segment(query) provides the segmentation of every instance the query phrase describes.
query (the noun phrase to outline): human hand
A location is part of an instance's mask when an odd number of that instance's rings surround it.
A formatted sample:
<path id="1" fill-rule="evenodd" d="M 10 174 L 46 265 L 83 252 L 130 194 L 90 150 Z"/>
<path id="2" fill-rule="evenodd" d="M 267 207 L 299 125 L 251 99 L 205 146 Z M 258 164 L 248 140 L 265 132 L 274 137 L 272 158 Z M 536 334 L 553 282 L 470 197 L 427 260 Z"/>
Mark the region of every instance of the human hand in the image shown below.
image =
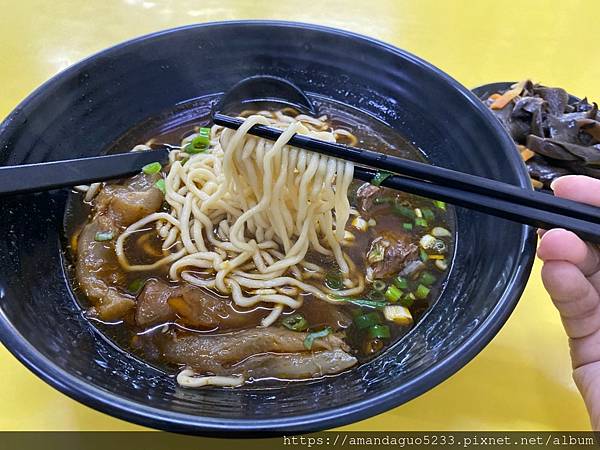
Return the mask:
<path id="1" fill-rule="evenodd" d="M 574 380 L 583 397 L 590 416 L 593 429 L 600 430 L 600 247 L 584 242 L 573 233 L 562 229 L 554 229 L 543 233 L 538 250 L 538 257 L 544 261 L 542 272 L 543 282 L 560 314 L 566 332 L 569 338 Z M 600 180 L 579 176 L 566 176 L 555 181 L 552 186 L 556 196 L 594 205 L 600 207 Z"/>

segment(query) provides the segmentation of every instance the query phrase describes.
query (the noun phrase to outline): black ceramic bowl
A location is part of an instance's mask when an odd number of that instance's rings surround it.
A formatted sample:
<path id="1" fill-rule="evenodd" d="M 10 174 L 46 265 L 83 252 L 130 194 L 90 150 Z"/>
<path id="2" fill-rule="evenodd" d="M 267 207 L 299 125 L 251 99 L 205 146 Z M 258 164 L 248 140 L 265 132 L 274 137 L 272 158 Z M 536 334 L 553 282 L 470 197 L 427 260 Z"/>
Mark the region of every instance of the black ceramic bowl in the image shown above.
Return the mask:
<path id="1" fill-rule="evenodd" d="M 177 387 L 172 378 L 149 367 L 114 347 L 90 326 L 73 298 L 63 265 L 61 238 L 66 191 L 1 199 L 0 244 L 0 337 L 9 350 L 36 374 L 67 395 L 104 412 L 140 424 L 174 431 L 205 432 L 307 431 L 328 428 L 366 418 L 406 402 L 438 384 L 465 365 L 492 339 L 511 313 L 525 286 L 534 256 L 534 235 L 530 228 L 458 208 L 457 213 L 459 235 L 454 265 L 444 294 L 412 332 L 376 360 L 340 376 L 264 390 L 250 388 L 185 390 Z M 243 77 L 260 74 L 278 75 L 298 84 L 301 88 L 352 105 L 382 120 L 423 149 L 433 163 L 530 188 L 527 174 L 510 138 L 474 95 L 436 68 L 410 54 L 386 44 L 348 32 L 302 24 L 275 22 L 229 22 L 192 26 L 153 34 L 113 47 L 65 70 L 34 92 L 0 125 L 0 164 L 18 164 L 90 156 L 103 152 L 130 128 L 191 98 L 222 92 Z"/>

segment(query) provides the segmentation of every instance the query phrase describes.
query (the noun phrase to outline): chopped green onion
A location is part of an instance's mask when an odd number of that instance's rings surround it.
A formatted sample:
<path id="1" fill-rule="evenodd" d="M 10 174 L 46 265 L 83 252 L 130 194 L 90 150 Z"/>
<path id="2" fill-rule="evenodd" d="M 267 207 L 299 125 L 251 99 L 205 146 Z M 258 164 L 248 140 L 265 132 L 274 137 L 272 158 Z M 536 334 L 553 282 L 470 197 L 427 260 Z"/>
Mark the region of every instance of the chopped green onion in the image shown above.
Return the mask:
<path id="1" fill-rule="evenodd" d="M 142 169 L 143 173 L 148 174 L 148 175 L 155 174 L 161 171 L 162 167 L 162 165 L 158 162 L 154 162 L 144 166 Z"/>
<path id="2" fill-rule="evenodd" d="M 385 307 L 388 303 L 384 301 L 371 300 L 363 299 L 349 299 L 348 302 L 356 306 L 362 307 L 375 308 L 381 308 Z"/>
<path id="3" fill-rule="evenodd" d="M 207 151 L 208 147 L 195 147 L 192 143 L 188 143 L 183 147 L 183 151 L 189 154 L 194 154 L 203 153 Z"/>
<path id="4" fill-rule="evenodd" d="M 385 293 L 385 296 L 387 300 L 391 302 L 395 302 L 399 300 L 402 295 L 402 291 L 397 287 L 393 285 L 390 285 L 387 289 Z"/>
<path id="5" fill-rule="evenodd" d="M 400 305 L 407 308 L 413 305 L 413 304 L 416 299 L 415 295 L 412 293 L 410 293 L 406 295 L 400 300 Z"/>
<path id="6" fill-rule="evenodd" d="M 380 186 L 383 181 L 389 177 L 393 175 L 392 174 L 388 172 L 377 172 L 375 176 L 372 179 L 370 183 L 376 186 Z"/>
<path id="7" fill-rule="evenodd" d="M 210 128 L 201 128 L 198 132 L 198 133 L 191 141 L 192 145 L 197 148 L 203 148 L 207 147 L 210 143 Z"/>
<path id="8" fill-rule="evenodd" d="M 366 314 L 359 316 L 354 319 L 355 326 L 359 329 L 366 329 L 381 322 L 380 315 L 376 312 L 371 312 Z"/>
<path id="9" fill-rule="evenodd" d="M 331 299 L 335 301 L 347 303 L 357 306 L 361 307 L 374 308 L 382 308 L 389 304 L 388 302 L 379 300 L 371 299 L 365 299 L 361 298 L 355 299 L 347 297 L 338 297 L 332 296 Z M 376 294 L 383 300 L 383 295 L 375 291 L 371 291 L 369 295 Z"/>
<path id="10" fill-rule="evenodd" d="M 165 181 L 164 179 L 160 179 L 155 183 L 155 187 L 158 189 L 164 194 L 166 193 L 166 188 Z"/>
<path id="11" fill-rule="evenodd" d="M 411 223 L 405 223 L 404 222 L 403 227 L 406 231 L 412 231 L 413 229 L 413 224 Z"/>
<path id="12" fill-rule="evenodd" d="M 133 281 L 128 285 L 127 290 L 132 293 L 137 294 L 143 287 L 145 283 L 145 279 L 137 279 Z"/>
<path id="13" fill-rule="evenodd" d="M 408 287 L 408 283 L 407 279 L 399 276 L 393 280 L 393 284 L 400 289 L 407 289 Z"/>
<path id="14" fill-rule="evenodd" d="M 428 272 L 424 272 L 421 276 L 420 281 L 420 283 L 424 285 L 429 286 L 435 283 L 437 279 L 435 276 Z"/>
<path id="15" fill-rule="evenodd" d="M 422 300 L 427 298 L 430 292 L 430 289 L 425 286 L 421 284 L 417 287 L 417 288 L 415 292 L 415 297 Z"/>
<path id="16" fill-rule="evenodd" d="M 420 251 L 420 257 L 421 261 L 425 262 L 429 260 L 429 256 L 422 248 Z"/>
<path id="17" fill-rule="evenodd" d="M 392 209 L 392 210 L 396 215 L 400 215 L 410 219 L 413 220 L 415 217 L 415 213 L 412 209 L 402 205 L 394 205 Z"/>
<path id="18" fill-rule="evenodd" d="M 294 314 L 282 320 L 282 324 L 287 328 L 293 331 L 304 331 L 308 329 L 309 325 L 307 320 L 300 314 Z"/>
<path id="19" fill-rule="evenodd" d="M 390 328 L 386 325 L 375 325 L 368 329 L 368 336 L 373 339 L 389 339 L 391 336 Z"/>
<path id="20" fill-rule="evenodd" d="M 423 218 L 429 221 L 433 220 L 435 218 L 435 214 L 434 213 L 431 209 L 427 208 L 423 208 L 422 211 Z"/>
<path id="21" fill-rule="evenodd" d="M 436 207 L 445 211 L 446 209 L 446 203 L 442 201 L 434 200 L 433 203 Z"/>
<path id="22" fill-rule="evenodd" d="M 321 331 L 309 333 L 304 340 L 304 346 L 307 350 L 311 350 L 315 339 L 327 337 L 328 335 L 332 333 L 332 329 L 329 327 L 327 327 Z"/>
<path id="23" fill-rule="evenodd" d="M 447 251 L 447 247 L 444 241 L 437 239 L 433 247 L 432 248 L 434 251 L 441 254 L 441 253 L 445 253 Z"/>
<path id="24" fill-rule="evenodd" d="M 95 240 L 100 242 L 104 241 L 108 241 L 112 240 L 114 236 L 112 231 L 109 231 L 105 232 L 97 232 L 95 235 Z"/>
<path id="25" fill-rule="evenodd" d="M 325 279 L 325 283 L 328 288 L 334 290 L 338 290 L 343 288 L 344 287 L 343 282 L 343 278 L 340 272 L 334 272 L 332 271 L 327 274 Z"/>
<path id="26" fill-rule="evenodd" d="M 428 224 L 426 220 L 423 218 L 416 218 L 415 221 L 415 225 L 418 226 L 425 228 L 427 228 Z"/>
<path id="27" fill-rule="evenodd" d="M 386 287 L 386 283 L 381 280 L 375 280 L 372 285 L 375 291 L 381 292 L 385 291 Z"/>

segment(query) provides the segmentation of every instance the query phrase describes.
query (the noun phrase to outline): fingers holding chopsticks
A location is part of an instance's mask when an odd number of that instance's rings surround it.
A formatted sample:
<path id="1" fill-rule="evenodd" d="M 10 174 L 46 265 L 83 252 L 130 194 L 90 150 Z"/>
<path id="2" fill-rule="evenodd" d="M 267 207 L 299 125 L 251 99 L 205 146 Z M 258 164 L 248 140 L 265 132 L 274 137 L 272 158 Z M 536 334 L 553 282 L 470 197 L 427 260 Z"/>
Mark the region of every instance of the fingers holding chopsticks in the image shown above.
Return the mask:
<path id="1" fill-rule="evenodd" d="M 574 369 L 590 363 L 600 361 L 600 249 L 596 246 L 585 242 L 572 232 L 562 229 L 553 229 L 543 233 L 538 250 L 538 255 L 544 262 L 542 277 L 544 284 L 560 314 L 566 331 L 570 339 Z M 600 206 L 600 181 L 585 177 L 569 176 L 557 180 L 553 185 L 556 195 L 576 201 Z"/>
<path id="2" fill-rule="evenodd" d="M 564 198 L 588 204 L 593 206 L 600 207 L 600 180 L 580 175 L 570 175 L 556 179 L 551 185 L 555 196 Z"/>

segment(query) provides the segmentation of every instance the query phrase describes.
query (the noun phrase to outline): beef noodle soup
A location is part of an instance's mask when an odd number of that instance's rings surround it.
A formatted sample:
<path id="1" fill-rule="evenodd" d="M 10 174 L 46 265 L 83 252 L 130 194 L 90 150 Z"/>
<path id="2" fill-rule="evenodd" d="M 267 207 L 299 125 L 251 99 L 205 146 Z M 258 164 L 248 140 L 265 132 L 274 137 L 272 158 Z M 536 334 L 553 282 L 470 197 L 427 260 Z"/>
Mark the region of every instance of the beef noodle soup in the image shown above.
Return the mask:
<path id="1" fill-rule="evenodd" d="M 241 112 L 246 122 L 237 132 L 210 125 L 207 117 L 198 116 L 158 133 L 132 151 L 144 151 L 153 141 L 175 145 L 167 161 L 153 163 L 131 178 L 78 188 L 84 192 L 72 196 L 65 221 L 76 291 L 88 317 L 125 350 L 174 375 L 182 387 L 235 386 L 263 380 L 303 380 L 335 375 L 367 362 L 407 333 L 440 295 L 453 254 L 454 240 L 453 211 L 443 203 L 379 187 L 386 174 L 379 174 L 371 184 L 353 180 L 353 164 L 285 145 L 293 133 L 365 147 L 414 159 L 422 158 L 419 152 L 389 128 L 370 117 L 332 103 L 322 103 L 323 117 L 308 117 L 290 109 Z M 246 134 L 253 124 L 265 124 L 286 130 L 276 143 Z"/>

